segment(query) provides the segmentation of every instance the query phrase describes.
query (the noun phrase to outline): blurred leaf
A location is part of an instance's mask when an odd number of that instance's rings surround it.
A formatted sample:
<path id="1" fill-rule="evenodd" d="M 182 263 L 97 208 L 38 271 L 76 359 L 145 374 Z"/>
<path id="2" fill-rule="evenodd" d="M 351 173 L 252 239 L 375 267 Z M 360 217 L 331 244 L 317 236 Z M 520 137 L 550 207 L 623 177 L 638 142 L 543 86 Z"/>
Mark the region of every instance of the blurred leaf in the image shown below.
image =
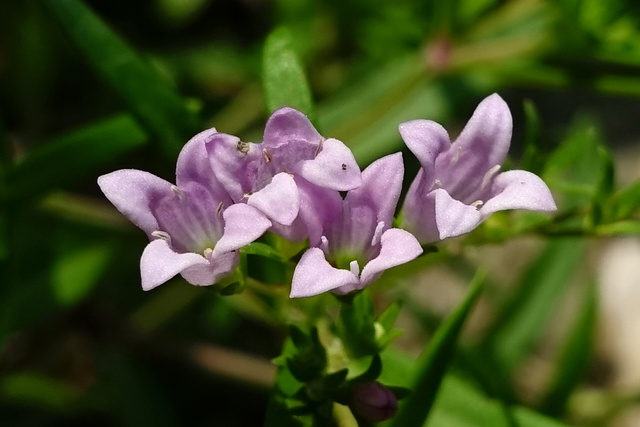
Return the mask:
<path id="1" fill-rule="evenodd" d="M 65 245 L 64 250 L 53 265 L 52 280 L 53 293 L 58 303 L 64 306 L 71 305 L 79 301 L 89 293 L 97 283 L 104 271 L 112 254 L 112 246 L 99 242 L 91 244 L 76 244 L 71 247 Z"/>
<path id="2" fill-rule="evenodd" d="M 201 130 L 201 124 L 198 116 L 161 76 L 147 62 L 142 59 L 89 8 L 81 0 L 49 0 L 43 2 L 55 15 L 74 44 L 85 56 L 90 64 L 110 86 L 116 90 L 140 123 L 160 144 L 169 158 L 175 158 L 180 149 L 191 136 Z"/>
<path id="3" fill-rule="evenodd" d="M 510 371 L 525 357 L 542 333 L 558 300 L 566 290 L 570 280 L 583 258 L 586 244 L 583 240 L 573 239 L 557 239 L 550 242 L 534 262 L 529 266 L 521 277 L 519 286 L 503 305 L 502 311 L 497 314 L 495 326 L 489 333 L 486 339 L 486 344 L 490 347 L 500 366 Z"/>
<path id="4" fill-rule="evenodd" d="M 596 126 L 588 119 L 584 119 L 577 122 L 558 148 L 553 152 L 548 160 L 543 174 L 543 178 L 550 188 L 559 193 L 558 205 L 566 209 L 583 207 L 592 203 L 596 193 L 598 183 L 602 175 L 601 155 L 599 151 L 600 139 Z"/>
<path id="5" fill-rule="evenodd" d="M 640 221 L 619 221 L 613 223 L 605 224 L 598 226 L 595 230 L 596 235 L 603 236 L 609 236 L 640 235 Z"/>
<path id="6" fill-rule="evenodd" d="M 263 83 L 266 106 L 269 113 L 277 109 L 286 106 L 294 108 L 308 115 L 310 119 L 314 119 L 315 112 L 313 107 L 311 93 L 304 70 L 293 47 L 290 32 L 285 28 L 281 27 L 273 31 L 266 40 L 263 53 Z"/>
<path id="7" fill-rule="evenodd" d="M 525 100 L 524 104 L 525 122 L 525 132 L 524 151 L 522 156 L 521 165 L 522 169 L 536 173 L 541 171 L 543 164 L 543 160 L 541 157 L 540 142 L 541 144 L 540 131 L 541 125 L 539 115 L 535 104 L 529 100 Z"/>
<path id="8" fill-rule="evenodd" d="M 374 310 L 372 298 L 369 292 L 365 289 L 354 295 L 352 300 L 343 303 L 340 308 L 338 327 L 339 333 L 346 350 L 348 354 L 355 358 L 377 354 L 378 349 L 374 324 Z"/>
<path id="9" fill-rule="evenodd" d="M 468 292 L 464 299 L 437 329 L 425 352 L 418 362 L 418 369 L 412 385 L 412 391 L 400 407 L 398 414 L 393 419 L 391 426 L 404 427 L 421 426 L 425 423 L 455 350 L 456 344 L 464 322 L 482 291 L 485 272 L 478 272 L 470 284 Z"/>
<path id="10" fill-rule="evenodd" d="M 287 366 L 295 378 L 304 382 L 309 381 L 318 377 L 323 373 L 327 366 L 327 356 L 326 351 L 319 339 L 317 328 L 303 329 L 295 325 L 290 325 L 289 330 L 290 338 L 294 345 L 294 349 L 293 353 L 287 354 Z"/>
<path id="11" fill-rule="evenodd" d="M 613 221 L 627 218 L 634 213 L 640 208 L 640 180 L 638 180 L 615 193 L 609 200 L 605 202 L 604 210 L 605 220 Z"/>
<path id="12" fill-rule="evenodd" d="M 540 405 L 541 411 L 555 417 L 561 415 L 572 392 L 582 380 L 587 369 L 593 350 L 597 318 L 597 289 L 594 283 L 589 283 L 585 288 L 584 299 L 575 323 L 562 349 L 555 367 L 556 371 L 550 386 Z"/>
<path id="13" fill-rule="evenodd" d="M 467 382 L 452 374 L 448 374 L 444 379 L 440 388 L 428 421 L 424 424 L 407 424 L 406 427 L 418 426 L 475 427 L 485 426 L 498 427 L 568 427 L 566 425 L 545 417 L 527 408 L 516 406 L 507 406 L 501 402 L 487 397 Z M 391 384 L 403 387 L 409 387 L 414 378 L 415 361 L 413 357 L 406 355 L 395 349 L 390 348 L 382 353 L 383 364 L 384 368 L 379 381 L 385 384 Z M 396 423 L 393 419 L 381 424 L 381 427 L 388 427 Z"/>
<path id="14" fill-rule="evenodd" d="M 102 400 L 108 404 L 108 411 L 115 419 L 114 424 L 124 427 L 141 427 L 145 426 L 164 427 L 180 425 L 177 418 L 174 405 L 169 399 L 157 376 L 151 371 L 146 363 L 140 363 L 122 354 L 107 350 L 100 353 L 100 372 L 99 381 L 94 385 L 92 392 L 100 396 Z"/>
<path id="15" fill-rule="evenodd" d="M 173 26 L 181 26 L 193 20 L 211 0 L 155 0 L 155 6 L 158 12 L 166 23 L 167 24 Z"/>
<path id="16" fill-rule="evenodd" d="M 598 179 L 594 196 L 592 202 L 590 217 L 590 222 L 589 226 L 594 227 L 602 221 L 605 202 L 611 195 L 613 191 L 615 170 L 614 161 L 612 154 L 605 146 L 598 146 L 599 168 L 600 173 Z"/>
<path id="17" fill-rule="evenodd" d="M 143 145 L 147 141 L 147 137 L 132 119 L 125 115 L 119 115 L 75 131 L 48 142 L 30 152 L 8 172 L 7 181 L 11 198 L 18 199 L 32 197 L 51 190 L 59 186 L 69 184 L 89 175 L 101 167 L 108 164 L 120 156 Z"/>
<path id="18" fill-rule="evenodd" d="M 7 401 L 24 405 L 45 408 L 60 411 L 69 410 L 81 394 L 63 382 L 52 379 L 38 373 L 22 372 L 18 372 L 5 376 L 0 382 L 0 396 L 3 401 Z"/>

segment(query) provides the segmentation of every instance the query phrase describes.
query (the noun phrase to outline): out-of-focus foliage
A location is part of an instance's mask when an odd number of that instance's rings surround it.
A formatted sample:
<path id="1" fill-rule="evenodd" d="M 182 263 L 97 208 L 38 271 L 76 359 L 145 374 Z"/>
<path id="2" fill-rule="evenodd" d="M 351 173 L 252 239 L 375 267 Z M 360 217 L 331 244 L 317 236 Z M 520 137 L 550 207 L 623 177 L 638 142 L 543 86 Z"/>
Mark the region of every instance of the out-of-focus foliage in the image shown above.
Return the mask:
<path id="1" fill-rule="evenodd" d="M 279 0 L 271 2 L 244 0 L 150 0 L 146 2 L 61 0 L 21 0 L 0 3 L 0 425 L 96 426 L 259 425 L 268 417 L 270 425 L 305 425 L 310 419 L 356 425 L 335 402 L 355 380 L 378 380 L 401 391 L 424 379 L 423 387 L 437 387 L 446 372 L 426 425 L 469 426 L 560 426 L 578 419 L 602 426 L 631 403 L 593 381 L 597 300 L 593 264 L 586 261 L 597 237 L 640 236 L 640 180 L 635 176 L 616 181 L 616 150 L 640 139 L 640 9 L 634 0 L 405 0 L 394 2 L 363 0 Z M 141 292 L 138 261 L 146 239 L 104 200 L 95 183 L 99 175 L 118 168 L 145 169 L 172 181 L 176 152 L 193 134 L 209 126 L 259 142 L 266 112 L 290 103 L 312 116 L 322 134 L 345 141 L 363 167 L 379 156 L 404 149 L 396 125 L 409 119 L 426 118 L 458 130 L 478 101 L 491 92 L 500 92 L 514 113 L 513 163 L 542 175 L 553 191 L 560 211 L 554 214 L 500 212 L 467 237 L 439 245 L 439 250 L 386 274 L 373 288 L 337 310 L 331 295 L 291 302 L 287 297 L 291 261 L 301 248 L 270 237 L 243 250 L 249 276 L 242 293 L 228 297 L 175 280 L 150 293 Z M 489 271 L 480 302 L 486 326 L 472 335 L 458 334 L 472 299 L 465 300 L 448 320 L 412 296 L 412 288 L 436 266 L 447 267 L 466 284 L 483 261 L 469 256 L 475 249 L 519 239 L 526 234 L 545 242 L 522 254 L 524 267 L 499 286 Z M 434 339 L 419 344 L 431 362 L 420 365 L 395 339 L 403 319 L 396 299 L 403 301 L 402 312 Z M 578 307 L 568 313 L 570 327 L 554 348 L 539 351 L 567 294 L 577 297 Z M 551 369 L 550 379 L 533 393 L 521 385 L 533 361 L 542 358 Z M 587 388 L 598 389 L 604 403 L 587 411 L 569 403 Z M 332 366 L 342 352 L 355 356 L 354 366 Z M 406 151 L 407 182 L 418 164 Z M 276 397 L 267 404 L 277 365 Z M 408 417 L 420 426 L 422 415 Z"/>

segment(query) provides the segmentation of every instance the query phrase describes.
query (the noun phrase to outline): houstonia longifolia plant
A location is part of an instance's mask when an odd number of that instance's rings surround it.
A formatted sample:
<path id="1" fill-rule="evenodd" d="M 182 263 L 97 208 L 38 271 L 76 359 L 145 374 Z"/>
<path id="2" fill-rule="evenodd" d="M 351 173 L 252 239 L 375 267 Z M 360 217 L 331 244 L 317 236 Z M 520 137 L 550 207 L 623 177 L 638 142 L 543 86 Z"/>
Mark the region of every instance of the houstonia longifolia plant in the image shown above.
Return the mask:
<path id="1" fill-rule="evenodd" d="M 308 247 L 289 257 L 297 264 L 291 277 L 290 298 L 309 297 L 331 291 L 342 301 L 339 324 L 342 353 L 328 352 L 316 328 L 292 328 L 290 344 L 278 363 L 300 386 L 292 392 L 278 391 L 272 411 L 290 413 L 291 417 L 306 415 L 329 418 L 332 401 L 349 406 L 355 418 L 365 424 L 390 418 L 396 413 L 396 393 L 376 380 L 380 373 L 379 353 L 388 342 L 389 325 L 381 326 L 386 320 L 376 319 L 379 329 L 362 324 L 363 312 L 373 320 L 372 305 L 358 296 L 361 290 L 375 282 L 385 270 L 412 261 L 423 253 L 421 245 L 468 233 L 495 211 L 510 209 L 553 211 L 556 207 L 547 185 L 534 173 L 518 170 L 499 173 L 511 141 L 512 119 L 506 103 L 495 93 L 482 101 L 458 138 L 452 144 L 443 126 L 428 120 L 415 120 L 399 124 L 400 136 L 422 165 L 405 198 L 398 221 L 394 217 L 402 188 L 404 169 L 401 152 L 376 160 L 362 172 L 345 143 L 321 135 L 302 112 L 287 107 L 276 110 L 267 121 L 262 143 L 243 142 L 239 138 L 210 129 L 195 136 L 184 147 L 177 160 L 175 185 L 144 171 L 121 170 L 100 177 L 97 181 L 107 198 L 151 239 L 141 258 L 142 287 L 147 291 L 180 274 L 192 285 L 214 285 L 232 276 L 241 276 L 247 272 L 239 268 L 243 248 L 260 238 L 266 231 L 294 243 L 306 242 Z M 369 367 L 359 376 L 351 377 L 344 359 L 368 357 Z"/>

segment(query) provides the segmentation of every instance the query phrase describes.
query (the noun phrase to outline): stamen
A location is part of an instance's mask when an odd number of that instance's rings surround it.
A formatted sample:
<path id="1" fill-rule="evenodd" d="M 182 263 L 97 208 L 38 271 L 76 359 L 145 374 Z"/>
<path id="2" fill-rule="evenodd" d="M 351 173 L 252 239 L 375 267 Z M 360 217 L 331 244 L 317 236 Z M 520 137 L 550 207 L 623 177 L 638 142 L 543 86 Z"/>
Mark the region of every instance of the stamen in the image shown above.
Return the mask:
<path id="1" fill-rule="evenodd" d="M 171 185 L 171 191 L 181 200 L 185 199 L 184 198 L 184 193 L 177 186 L 173 185 Z"/>
<path id="2" fill-rule="evenodd" d="M 320 248 L 325 254 L 326 256 L 329 252 L 329 243 L 327 237 L 323 235 L 320 239 L 321 242 L 319 246 Z"/>
<path id="3" fill-rule="evenodd" d="M 481 207 L 484 203 L 482 200 L 477 200 L 470 204 L 470 206 L 476 207 L 476 209 L 480 209 Z"/>
<path id="4" fill-rule="evenodd" d="M 151 236 L 165 240 L 170 246 L 171 244 L 171 239 L 170 235 L 166 232 L 158 230 L 151 232 Z"/>
<path id="5" fill-rule="evenodd" d="M 204 257 L 208 259 L 212 256 L 213 252 L 213 249 L 211 248 L 206 248 L 203 252 Z"/>
<path id="6" fill-rule="evenodd" d="M 458 161 L 460 157 L 463 150 L 462 151 L 462 147 L 458 146 L 454 157 L 451 162 L 450 166 L 454 166 Z"/>
<path id="7" fill-rule="evenodd" d="M 264 157 L 266 163 L 270 163 L 272 161 L 272 157 L 271 156 L 268 152 L 267 149 L 264 149 L 262 150 Z"/>
<path id="8" fill-rule="evenodd" d="M 434 181 L 434 186 L 438 188 L 442 188 L 442 183 L 439 178 L 438 180 L 437 177 Z"/>
<path id="9" fill-rule="evenodd" d="M 360 273 L 360 269 L 357 260 L 354 260 L 350 262 L 350 272 L 356 276 L 357 277 L 359 277 Z"/>
<path id="10" fill-rule="evenodd" d="M 220 215 L 223 209 L 224 203 L 223 201 L 220 201 L 216 209 L 216 215 Z"/>
<path id="11" fill-rule="evenodd" d="M 375 246 L 379 243 L 381 239 L 381 235 L 383 234 L 383 229 L 385 225 L 386 224 L 382 221 L 381 221 L 377 223 L 376 228 L 373 235 L 371 243 L 371 246 Z"/>
<path id="12" fill-rule="evenodd" d="M 500 169 L 502 165 L 496 165 L 490 169 L 486 172 L 484 176 L 481 184 L 481 188 L 483 188 L 487 185 Z"/>

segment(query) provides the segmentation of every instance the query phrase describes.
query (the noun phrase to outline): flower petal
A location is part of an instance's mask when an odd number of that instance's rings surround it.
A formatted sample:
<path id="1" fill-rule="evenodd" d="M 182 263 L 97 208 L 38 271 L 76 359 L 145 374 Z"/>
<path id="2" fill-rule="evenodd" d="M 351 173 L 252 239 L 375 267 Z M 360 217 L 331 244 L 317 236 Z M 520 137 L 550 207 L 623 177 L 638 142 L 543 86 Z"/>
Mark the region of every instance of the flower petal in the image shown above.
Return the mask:
<path id="1" fill-rule="evenodd" d="M 233 272 L 239 263 L 239 254 L 236 252 L 228 252 L 210 257 L 208 264 L 201 264 L 195 265 L 184 270 L 180 273 L 183 278 L 192 285 L 201 286 L 206 286 L 214 284 L 218 282 Z"/>
<path id="2" fill-rule="evenodd" d="M 150 239 L 152 232 L 158 230 L 158 223 L 151 210 L 151 206 L 166 196 L 171 194 L 171 183 L 147 172 L 133 169 L 123 169 L 98 177 L 98 184 L 105 195 L 114 206 L 133 223 L 147 233 Z"/>
<path id="3" fill-rule="evenodd" d="M 234 204 L 223 211 L 224 227 L 224 231 L 223 235 L 217 243 L 214 248 L 213 254 L 216 255 L 237 250 L 259 238 L 272 224 L 265 216 L 262 212 L 255 208 L 245 204 Z"/>
<path id="4" fill-rule="evenodd" d="M 338 140 L 334 139 L 328 139 L 323 142 L 321 150 L 314 159 L 301 161 L 296 166 L 294 171 L 310 182 L 317 185 L 339 191 L 347 191 L 358 187 L 362 184 L 361 171 L 351 151 L 345 144 Z"/>
<path id="5" fill-rule="evenodd" d="M 152 289 L 164 283 L 176 275 L 187 269 L 197 266 L 207 266 L 210 262 L 202 256 L 194 253 L 186 253 L 180 254 L 173 251 L 165 240 L 161 239 L 157 239 L 150 242 L 145 248 L 141 257 L 140 263 L 142 287 L 145 291 Z"/>
<path id="6" fill-rule="evenodd" d="M 316 295 L 344 286 L 352 286 L 358 283 L 359 279 L 355 275 L 349 271 L 335 268 L 328 263 L 322 250 L 318 248 L 309 248 L 303 255 L 295 269 L 293 276 L 290 297 L 293 298 L 306 297 Z"/>
<path id="7" fill-rule="evenodd" d="M 298 215 L 300 206 L 300 201 L 297 187 L 293 178 L 290 174 L 282 172 L 275 175 L 272 179 L 270 183 L 260 190 L 248 197 L 247 204 L 256 208 L 263 212 L 269 219 L 284 225 L 291 225 Z"/>
<path id="8" fill-rule="evenodd" d="M 440 234 L 436 223 L 435 206 L 435 192 L 429 190 L 433 186 L 425 181 L 425 169 L 420 169 L 417 174 L 408 191 L 404 201 L 400 217 L 402 222 L 402 227 L 409 231 L 422 243 L 430 243 L 440 240 Z"/>
<path id="9" fill-rule="evenodd" d="M 387 227 L 391 225 L 398 200 L 401 192 L 404 173 L 404 167 L 401 153 L 395 153 L 376 160 L 363 171 L 362 176 L 362 186 L 350 191 L 345 199 L 353 211 L 359 206 L 365 205 L 373 208 L 377 215 L 377 221 L 384 221 Z"/>
<path id="10" fill-rule="evenodd" d="M 176 184 L 180 189 L 191 182 L 197 182 L 209 189 L 216 199 L 225 200 L 229 198 L 228 194 L 213 172 L 205 144 L 211 137 L 217 133 L 216 128 L 212 128 L 199 133 L 190 139 L 182 149 L 177 159 L 176 174 Z"/>
<path id="11" fill-rule="evenodd" d="M 480 211 L 483 217 L 486 217 L 492 213 L 497 211 L 511 209 L 524 209 L 536 211 L 553 211 L 557 209 L 551 193 L 548 187 L 541 178 L 531 172 L 520 170 L 513 170 L 497 175 L 493 183 L 491 193 L 495 195 L 488 200 L 482 207 Z"/>
<path id="12" fill-rule="evenodd" d="M 474 206 L 467 205 L 453 198 L 443 189 L 438 189 L 433 192 L 435 196 L 435 217 L 436 223 L 439 233 L 440 240 L 450 237 L 458 236 L 466 233 L 477 227 L 482 220 L 481 212 Z"/>
<path id="13" fill-rule="evenodd" d="M 381 239 L 381 246 L 379 255 L 367 263 L 362 270 L 360 277 L 360 286 L 363 287 L 373 282 L 384 271 L 392 267 L 406 263 L 418 257 L 423 251 L 417 239 L 410 233 L 402 229 L 392 228 L 383 233 Z"/>
<path id="14" fill-rule="evenodd" d="M 478 194 L 485 174 L 496 166 L 502 164 L 509 149 L 512 131 L 512 118 L 508 106 L 500 96 L 494 94 L 484 99 L 479 105 L 459 136 L 447 152 L 438 157 L 436 164 L 435 178 L 439 179 L 446 190 L 456 199 L 466 203 L 470 203 L 480 198 Z"/>
<path id="15" fill-rule="evenodd" d="M 292 141 L 304 141 L 318 146 L 324 138 L 320 135 L 305 115 L 299 111 L 289 107 L 283 107 L 273 112 L 266 124 L 264 134 L 263 143 L 267 149 L 280 147 L 280 145 L 287 144 Z"/>
<path id="16" fill-rule="evenodd" d="M 425 180 L 431 185 L 436 177 L 434 176 L 435 170 L 436 159 L 439 154 L 447 151 L 451 145 L 449 136 L 446 130 L 438 123 L 428 120 L 413 120 L 399 125 L 399 131 L 406 145 L 409 149 L 417 158 L 425 173 Z"/>
<path id="17" fill-rule="evenodd" d="M 295 180 L 298 187 L 300 198 L 300 208 L 298 220 L 303 223 L 308 237 L 310 246 L 317 246 L 320 242 L 321 236 L 325 233 L 324 229 L 332 224 L 336 219 L 342 215 L 343 209 L 343 199 L 338 191 L 317 186 L 300 177 L 296 177 Z"/>
<path id="18" fill-rule="evenodd" d="M 245 195 L 253 191 L 257 178 L 257 171 L 259 163 L 262 159 L 262 153 L 257 144 L 241 142 L 239 138 L 227 134 L 218 133 L 210 135 L 205 144 L 211 167 L 217 179 L 230 195 L 234 202 L 238 202 L 242 200 Z"/>

